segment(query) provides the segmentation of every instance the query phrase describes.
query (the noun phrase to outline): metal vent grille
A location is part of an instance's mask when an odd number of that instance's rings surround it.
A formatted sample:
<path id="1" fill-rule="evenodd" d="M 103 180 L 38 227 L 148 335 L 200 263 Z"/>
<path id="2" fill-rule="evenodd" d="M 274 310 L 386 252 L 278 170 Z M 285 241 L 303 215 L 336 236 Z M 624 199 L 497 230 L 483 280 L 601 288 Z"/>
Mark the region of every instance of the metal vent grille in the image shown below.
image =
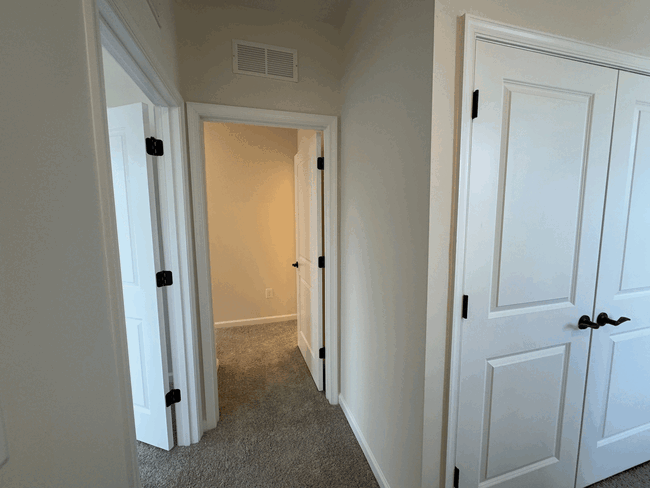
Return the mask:
<path id="1" fill-rule="evenodd" d="M 237 74 L 244 74 L 296 82 L 298 81 L 297 50 L 278 47 L 238 40 L 233 40 L 233 72 Z"/>

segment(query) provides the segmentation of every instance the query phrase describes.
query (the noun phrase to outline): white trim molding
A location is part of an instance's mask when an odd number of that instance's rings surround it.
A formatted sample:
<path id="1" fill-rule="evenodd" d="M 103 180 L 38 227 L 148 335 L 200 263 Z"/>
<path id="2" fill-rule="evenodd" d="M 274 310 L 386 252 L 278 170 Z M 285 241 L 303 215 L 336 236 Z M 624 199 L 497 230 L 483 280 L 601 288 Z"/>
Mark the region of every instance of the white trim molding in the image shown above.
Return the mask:
<path id="1" fill-rule="evenodd" d="M 374 455 L 371 450 L 367 441 L 363 435 L 361 429 L 346 403 L 344 398 L 341 394 L 339 397 L 339 404 L 366 458 L 377 481 L 381 488 L 390 488 L 390 486 Z"/>
<path id="2" fill-rule="evenodd" d="M 473 67 L 476 40 L 482 40 L 548 54 L 555 56 L 646 75 L 650 73 L 650 58 L 645 57 L 543 32 L 518 27 L 485 19 L 471 15 L 464 14 L 465 31 L 464 36 L 465 55 L 470 55 Z M 465 71 L 462 79 L 466 81 L 469 72 Z M 467 68 L 466 62 L 463 68 Z"/>
<path id="3" fill-rule="evenodd" d="M 207 197 L 206 190 L 203 133 L 203 122 L 208 121 L 315 130 L 323 131 L 325 160 L 324 181 L 324 200 L 325 253 L 328 263 L 325 288 L 325 346 L 327 351 L 326 370 L 326 397 L 331 404 L 337 404 L 339 396 L 339 328 L 338 324 L 339 303 L 338 213 L 338 117 L 289 112 L 187 102 L 187 114 L 196 256 L 200 323 L 202 338 L 202 349 L 204 365 L 205 401 L 206 406 L 205 429 L 214 428 L 217 422 L 218 402 L 216 384 L 214 332 L 207 223 Z"/>
<path id="4" fill-rule="evenodd" d="M 452 266 L 450 289 L 452 294 L 450 351 L 447 359 L 449 367 L 449 381 L 447 418 L 443 420 L 443 428 L 446 432 L 447 443 L 443 449 L 446 462 L 441 468 L 444 472 L 444 488 L 453 488 L 456 449 L 458 398 L 459 391 L 462 300 L 464 287 L 464 260 L 466 249 L 466 230 L 469 190 L 468 183 L 472 129 L 472 96 L 474 89 L 474 71 L 477 41 L 481 40 L 573 60 L 650 76 L 650 59 L 636 55 L 557 36 L 487 20 L 466 14 L 463 18 L 464 22 L 462 64 L 462 88 L 461 105 L 457 111 L 460 118 L 458 146 L 457 173 L 458 177 L 456 215 L 452 216 L 455 221 L 455 233 L 452 237 L 452 245 L 455 250 Z M 424 424 L 423 467 L 438 463 L 439 459 L 428 459 L 428 453 L 438 452 L 441 440 L 430 434 L 436 426 Z M 439 395 L 429 391 L 432 387 L 425 381 L 425 411 L 438 410 Z M 437 486 L 438 480 L 430 480 L 430 473 L 423 468 L 423 486 Z M 427 330 L 433 330 L 439 327 L 438 319 L 428 317 Z M 427 361 L 439 361 L 441 358 L 427 357 Z M 429 274 L 435 273 L 436 269 L 429 269 Z"/>
<path id="5" fill-rule="evenodd" d="M 112 338 L 117 380 L 117 391 L 123 423 L 123 443 L 127 479 L 130 487 L 141 488 L 135 437 L 135 425 L 129 368 L 125 313 L 122 292 L 116 217 L 113 193 L 106 106 L 98 10 L 95 0 L 83 0 L 83 10 L 86 50 L 93 131 L 94 135 L 95 167 L 99 197 L 100 215 L 102 231 L 102 244 L 104 255 L 103 264 L 105 275 L 105 283 L 112 327 Z"/>
<path id="6" fill-rule="evenodd" d="M 275 323 L 293 320 L 297 320 L 297 314 L 287 314 L 289 315 L 284 315 L 260 317 L 247 319 L 233 320 L 228 321 L 214 322 L 214 328 L 225 328 L 237 326 L 256 325 Z"/>

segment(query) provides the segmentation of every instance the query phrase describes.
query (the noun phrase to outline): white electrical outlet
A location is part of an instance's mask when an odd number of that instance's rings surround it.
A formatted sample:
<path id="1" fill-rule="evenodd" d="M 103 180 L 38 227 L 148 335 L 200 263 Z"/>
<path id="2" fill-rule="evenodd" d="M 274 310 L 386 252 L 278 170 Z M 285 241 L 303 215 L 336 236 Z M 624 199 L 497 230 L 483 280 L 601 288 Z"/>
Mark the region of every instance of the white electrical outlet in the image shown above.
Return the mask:
<path id="1" fill-rule="evenodd" d="M 273 293 L 273 289 L 271 288 L 267 288 L 266 291 L 266 298 L 268 299 L 273 298 L 274 294 Z"/>

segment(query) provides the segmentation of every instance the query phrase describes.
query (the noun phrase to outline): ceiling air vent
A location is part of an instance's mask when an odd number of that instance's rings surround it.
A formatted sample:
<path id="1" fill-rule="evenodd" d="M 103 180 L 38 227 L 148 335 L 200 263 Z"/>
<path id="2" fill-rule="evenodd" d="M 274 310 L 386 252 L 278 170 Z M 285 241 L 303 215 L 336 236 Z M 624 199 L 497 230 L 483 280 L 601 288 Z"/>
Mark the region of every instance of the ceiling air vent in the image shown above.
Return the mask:
<path id="1" fill-rule="evenodd" d="M 233 40 L 233 72 L 237 74 L 244 74 L 296 82 L 298 81 L 298 73 L 297 50 L 238 40 Z"/>

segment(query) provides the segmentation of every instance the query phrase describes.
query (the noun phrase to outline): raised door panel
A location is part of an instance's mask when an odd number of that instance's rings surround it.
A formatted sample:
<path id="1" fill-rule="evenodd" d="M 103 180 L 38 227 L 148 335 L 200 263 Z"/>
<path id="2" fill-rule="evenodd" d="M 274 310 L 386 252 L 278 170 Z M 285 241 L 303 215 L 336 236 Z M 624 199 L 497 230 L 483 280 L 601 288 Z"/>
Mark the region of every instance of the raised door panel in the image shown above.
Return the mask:
<path id="1" fill-rule="evenodd" d="M 137 286 L 137 257 L 133 250 L 132 225 L 128 210 L 128 198 L 127 175 L 128 165 L 125 164 L 126 142 L 125 128 L 114 128 L 110 134 L 110 148 L 113 182 L 114 199 L 115 203 L 121 271 L 123 286 L 127 284 Z"/>
<path id="2" fill-rule="evenodd" d="M 488 360 L 484 406 L 484 427 L 482 457 L 481 482 L 497 479 L 502 476 L 529 471 L 557 462 L 560 456 L 562 417 L 565 400 L 569 349 L 567 344 Z"/>
<path id="3" fill-rule="evenodd" d="M 460 487 L 541 488 L 574 487 L 590 332 L 578 329 L 578 317 L 592 311 L 617 75 L 616 71 L 479 41 L 477 45 L 475 87 L 480 93 L 479 113 L 472 126 L 465 266 L 462 289 L 469 297 L 468 318 L 462 322 L 459 412 L 456 461 L 460 471 Z"/>
<path id="4" fill-rule="evenodd" d="M 568 304 L 575 301 L 576 263 L 583 202 L 583 190 L 586 173 L 586 153 L 592 109 L 589 94 L 519 83 L 504 82 L 503 133 L 496 236 L 497 262 L 494 268 L 494 310 L 500 310 L 558 303 Z M 533 151 L 529 150 L 534 141 L 544 141 Z"/>
<path id="5" fill-rule="evenodd" d="M 607 387 L 607 398 L 604 411 L 603 439 L 599 441 L 600 446 L 630 436 L 650 428 L 650 396 L 648 392 L 650 380 L 650 328 L 645 328 L 640 330 L 633 330 L 629 332 L 611 333 L 609 337 L 611 354 L 610 374 Z"/>
<path id="6" fill-rule="evenodd" d="M 650 178 L 650 78 L 629 73 L 620 72 L 603 229 L 595 314 L 604 312 L 614 319 L 624 316 L 632 319 L 618 326 L 606 325 L 593 332 L 586 395 L 577 486 L 581 488 L 641 463 L 650 460 L 650 339 L 650 245 L 647 232 L 650 227 Z"/>
<path id="7" fill-rule="evenodd" d="M 145 350 L 145 341 L 143 327 L 143 320 L 127 316 L 126 319 L 128 348 L 132 395 L 133 399 L 134 409 L 140 409 L 149 410 L 149 400 L 145 359 L 147 354 Z"/>
<path id="8" fill-rule="evenodd" d="M 626 216 L 625 235 L 625 242 L 622 263 L 621 281 L 618 294 L 637 293 L 650 293 L 650 255 L 648 243 L 648 229 L 650 224 L 650 104 L 637 101 L 632 126 L 632 141 L 630 145 L 630 159 L 633 160 L 631 178 L 628 186 L 629 198 L 628 212 Z"/>

